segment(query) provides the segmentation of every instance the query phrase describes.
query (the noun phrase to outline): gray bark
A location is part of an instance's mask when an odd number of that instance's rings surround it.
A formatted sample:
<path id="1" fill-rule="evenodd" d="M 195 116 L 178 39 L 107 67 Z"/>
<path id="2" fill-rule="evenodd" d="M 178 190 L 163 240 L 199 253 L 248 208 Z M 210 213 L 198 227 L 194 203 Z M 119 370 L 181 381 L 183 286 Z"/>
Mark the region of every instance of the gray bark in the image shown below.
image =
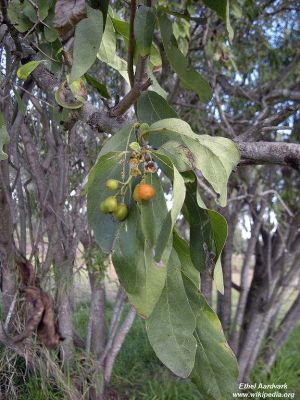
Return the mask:
<path id="1" fill-rule="evenodd" d="M 240 285 L 241 289 L 238 303 L 234 321 L 233 326 L 233 332 L 230 341 L 231 346 L 234 352 L 237 354 L 238 350 L 244 314 L 245 309 L 249 290 L 250 286 L 250 281 L 249 277 L 251 264 L 251 259 L 254 253 L 255 248 L 258 238 L 262 222 L 263 215 L 264 211 L 263 205 L 258 215 L 255 219 L 252 226 L 251 231 L 251 236 L 249 240 L 242 268 L 241 277 L 241 281 Z"/>

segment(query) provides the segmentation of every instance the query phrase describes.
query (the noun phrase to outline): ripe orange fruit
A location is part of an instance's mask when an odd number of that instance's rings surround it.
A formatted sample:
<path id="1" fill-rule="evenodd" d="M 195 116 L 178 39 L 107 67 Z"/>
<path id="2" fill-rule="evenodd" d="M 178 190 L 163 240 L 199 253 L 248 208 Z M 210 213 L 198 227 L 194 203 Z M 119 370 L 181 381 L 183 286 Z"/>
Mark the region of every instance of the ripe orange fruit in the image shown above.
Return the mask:
<path id="1" fill-rule="evenodd" d="M 113 216 L 119 221 L 123 221 L 128 215 L 128 209 L 126 205 L 127 204 L 121 203 L 119 205 L 118 203 L 117 209 L 113 212 Z"/>
<path id="2" fill-rule="evenodd" d="M 133 194 L 133 199 L 138 202 L 142 201 L 143 200 L 147 201 L 151 199 L 156 196 L 156 191 L 154 187 L 151 184 L 141 183 L 135 187 Z"/>
<path id="3" fill-rule="evenodd" d="M 101 202 L 100 206 L 100 210 L 104 213 L 108 213 L 113 212 L 116 210 L 118 205 L 117 200 L 114 196 L 109 196 L 102 202 Z"/>
<path id="4" fill-rule="evenodd" d="M 119 187 L 119 181 L 114 179 L 108 179 L 106 182 L 106 188 L 112 191 L 114 191 L 118 189 Z"/>

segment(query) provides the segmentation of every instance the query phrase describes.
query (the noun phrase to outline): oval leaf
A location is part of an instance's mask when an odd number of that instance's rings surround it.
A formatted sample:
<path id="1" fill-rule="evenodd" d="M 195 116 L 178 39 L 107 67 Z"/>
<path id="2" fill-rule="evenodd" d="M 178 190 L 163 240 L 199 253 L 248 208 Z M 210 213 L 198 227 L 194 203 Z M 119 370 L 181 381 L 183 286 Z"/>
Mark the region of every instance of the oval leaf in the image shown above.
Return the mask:
<path id="1" fill-rule="evenodd" d="M 17 74 L 18 78 L 22 80 L 26 80 L 29 76 L 39 65 L 42 61 L 31 61 L 23 65 L 17 70 Z"/>
<path id="2" fill-rule="evenodd" d="M 188 377 L 193 369 L 197 345 L 193 333 L 196 326 L 195 319 L 186 294 L 181 275 L 180 262 L 175 250 L 173 250 L 169 262 L 166 284 L 159 300 L 146 324 L 146 329 L 150 343 L 159 359 L 174 373 L 183 378 Z"/>
<path id="3" fill-rule="evenodd" d="M 138 47 L 139 52 L 141 56 L 145 56 L 150 54 L 153 35 L 155 26 L 155 22 L 156 16 L 153 8 L 142 5 L 137 10 L 134 22 L 134 34 L 136 43 Z"/>
<path id="4" fill-rule="evenodd" d="M 196 320 L 196 329 L 194 333 L 197 343 L 197 350 L 195 360 L 195 364 L 191 375 L 191 379 L 195 384 L 203 397 L 208 400 L 222 400 L 232 398 L 232 393 L 237 390 L 238 365 L 235 357 L 227 342 L 220 322 L 214 311 L 208 305 L 196 286 L 192 283 L 190 279 L 183 275 L 183 280 L 188 299 Z"/>
<path id="5" fill-rule="evenodd" d="M 201 101 L 206 103 L 211 99 L 212 95 L 212 90 L 209 84 L 196 70 L 189 67 L 187 58 L 184 56 L 175 44 L 176 40 L 173 34 L 172 24 L 166 15 L 161 15 L 159 18 L 159 24 L 164 48 L 169 62 L 173 70 L 176 72 L 180 79 L 182 86 L 187 89 L 195 91 L 198 95 Z"/>
<path id="6" fill-rule="evenodd" d="M 90 172 L 86 189 L 87 189 L 87 209 L 89 222 L 94 232 L 95 238 L 104 253 L 109 253 L 112 249 L 119 224 L 110 214 L 105 214 L 100 211 L 100 203 L 107 197 L 112 195 L 112 192 L 106 188 L 105 183 L 110 178 L 119 180 L 123 172 L 122 162 L 125 156 L 124 152 L 120 152 L 114 153 L 110 152 L 99 158 L 95 165 Z"/>
<path id="7" fill-rule="evenodd" d="M 73 63 L 70 78 L 70 83 L 78 79 L 86 73 L 96 60 L 100 45 L 103 31 L 103 22 L 102 13 L 98 10 L 87 7 L 87 17 L 79 22 L 75 30 L 75 35 L 73 55 Z"/>
<path id="8" fill-rule="evenodd" d="M 167 118 L 178 118 L 176 111 L 171 107 L 165 99 L 154 91 L 147 91 L 142 93 L 137 102 L 137 113 L 139 121 L 147 123 L 150 125 L 157 121 Z"/>

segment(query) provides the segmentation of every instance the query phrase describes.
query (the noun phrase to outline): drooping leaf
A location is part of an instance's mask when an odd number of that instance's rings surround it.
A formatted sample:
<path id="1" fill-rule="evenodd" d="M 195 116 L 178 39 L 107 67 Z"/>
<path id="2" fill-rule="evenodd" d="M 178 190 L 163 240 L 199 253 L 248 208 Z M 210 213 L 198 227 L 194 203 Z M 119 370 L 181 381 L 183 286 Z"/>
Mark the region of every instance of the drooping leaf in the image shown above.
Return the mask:
<path id="1" fill-rule="evenodd" d="M 145 175 L 145 183 L 153 185 L 156 191 L 155 197 L 149 201 L 145 202 L 141 202 L 139 206 L 141 211 L 141 221 L 143 233 L 150 247 L 152 256 L 154 256 L 156 247 L 158 240 L 164 221 L 168 214 L 167 206 L 162 187 L 160 179 L 156 173 L 152 174 L 150 173 Z M 166 251 L 162 260 L 158 264 L 162 266 L 166 265 L 169 257 L 172 245 L 171 237 L 166 244 Z"/>
<path id="2" fill-rule="evenodd" d="M 175 230 L 173 237 L 173 243 L 174 249 L 175 249 L 180 261 L 182 270 L 185 276 L 186 276 L 193 282 L 195 286 L 199 288 L 200 286 L 200 273 L 195 267 L 191 259 L 190 252 L 190 247 L 188 243 L 183 239 L 179 236 L 179 235 Z"/>
<path id="3" fill-rule="evenodd" d="M 193 369 L 197 344 L 193 334 L 196 326 L 195 319 L 186 294 L 181 275 L 180 261 L 174 249 L 169 261 L 166 283 L 160 298 L 153 311 L 150 317 L 146 322 L 146 329 L 150 343 L 159 359 L 174 373 L 183 378 L 188 377 Z"/>
<path id="4" fill-rule="evenodd" d="M 225 218 L 220 214 L 212 210 L 203 209 L 199 206 L 196 194 L 196 188 L 194 184 L 189 184 L 186 197 L 186 203 L 190 228 L 190 248 L 191 258 L 196 268 L 200 271 L 208 269 L 215 282 L 217 288 L 222 294 L 224 290 L 221 264 L 221 255 L 227 236 L 227 223 Z"/>
<path id="5" fill-rule="evenodd" d="M 108 253 L 111 251 L 118 227 L 118 222 L 109 214 L 105 214 L 100 211 L 100 203 L 113 193 L 106 188 L 105 183 L 109 178 L 120 180 L 124 173 L 123 171 L 125 154 L 124 152 L 109 152 L 98 159 L 96 163 L 89 173 L 88 182 L 86 186 L 87 194 L 87 203 L 88 219 L 94 233 L 97 242 L 104 253 Z"/>
<path id="6" fill-rule="evenodd" d="M 124 79 L 129 82 L 127 71 L 127 62 L 116 54 L 116 36 L 113 23 L 111 17 L 107 16 L 106 24 L 101 43 L 99 51 L 97 55 L 98 58 L 119 72 Z"/>
<path id="7" fill-rule="evenodd" d="M 8 156 L 3 150 L 3 146 L 8 143 L 9 143 L 9 136 L 6 127 L 4 119 L 3 113 L 0 112 L 0 161 L 8 158 Z"/>
<path id="8" fill-rule="evenodd" d="M 129 23 L 112 17 L 112 21 L 115 29 L 117 33 L 121 36 L 124 41 L 124 42 L 126 49 L 128 49 L 129 37 Z M 156 45 L 152 43 L 151 45 L 150 56 L 149 64 L 153 67 L 158 67 L 162 65 L 162 62 L 159 50 Z M 136 50 L 134 58 L 134 59 L 136 63 L 138 53 Z"/>
<path id="9" fill-rule="evenodd" d="M 96 79 L 92 76 L 88 74 L 85 74 L 85 77 L 88 84 L 95 88 L 100 95 L 106 98 L 110 98 L 111 97 L 109 93 L 108 92 L 107 87 L 101 82 Z"/>
<path id="10" fill-rule="evenodd" d="M 105 28 L 108 13 L 109 5 L 109 0 L 93 0 L 92 3 L 92 7 L 94 8 L 98 7 L 101 11 L 103 16 L 103 28 Z M 94 7 L 93 3 L 97 3 L 94 5 L 97 7 Z"/>
<path id="11" fill-rule="evenodd" d="M 114 251 L 112 260 L 117 272 L 120 281 L 128 295 L 128 299 L 142 317 L 147 318 L 151 315 L 152 311 L 160 296 L 164 286 L 167 273 L 167 266 L 160 266 L 154 262 L 148 243 L 145 240 L 141 227 L 141 218 L 139 209 L 136 205 L 132 205 L 127 219 L 121 226 L 118 236 L 114 245 Z"/>
<path id="12" fill-rule="evenodd" d="M 206 103 L 211 99 L 212 95 L 212 90 L 208 82 L 202 77 L 200 73 L 193 68 L 189 67 L 187 58 L 181 53 L 176 44 L 176 40 L 173 34 L 172 24 L 166 15 L 161 15 L 159 18 L 159 22 L 162 39 L 165 51 L 169 62 L 172 68 L 177 74 L 183 87 L 189 90 L 195 91 L 198 95 L 201 101 Z"/>
<path id="13" fill-rule="evenodd" d="M 227 0 L 203 0 L 204 4 L 208 7 L 210 8 L 217 13 L 220 18 L 225 19 L 226 13 Z"/>
<path id="14" fill-rule="evenodd" d="M 138 47 L 138 50 L 142 57 L 150 54 L 154 30 L 155 26 L 156 16 L 153 8 L 141 5 L 137 10 L 134 22 L 134 34 L 136 43 Z"/>
<path id="15" fill-rule="evenodd" d="M 164 99 L 167 99 L 167 93 L 161 86 L 158 82 L 150 66 L 148 64 L 147 73 L 148 77 L 150 78 L 152 82 L 151 87 L 150 86 L 151 91 L 155 92 L 159 95 Z M 147 93 L 146 91 L 145 93 Z"/>
<path id="16" fill-rule="evenodd" d="M 157 161 L 162 170 L 169 178 L 172 182 L 172 188 L 173 200 L 172 205 L 170 210 L 163 221 L 160 232 L 159 232 L 155 249 L 155 259 L 157 262 L 165 258 L 165 251 L 168 244 L 172 235 L 172 232 L 182 207 L 184 203 L 186 190 L 184 180 L 178 171 L 169 158 L 156 152 L 157 153 L 153 153 L 154 160 Z"/>
<path id="17" fill-rule="evenodd" d="M 177 169 L 181 172 L 189 170 L 200 171 L 219 196 L 219 202 L 221 206 L 225 206 L 227 198 L 227 184 L 230 174 L 238 163 L 240 158 L 238 149 L 232 141 L 226 138 L 216 137 L 211 137 L 207 135 L 196 135 L 187 123 L 181 120 L 171 118 L 155 122 L 150 126 L 146 133 L 151 144 L 160 149 L 160 152 L 170 157 Z"/>
<path id="18" fill-rule="evenodd" d="M 155 92 L 149 90 L 142 93 L 137 102 L 137 113 L 139 121 L 147 123 L 150 125 L 157 121 L 167 118 L 178 118 L 176 111 L 169 105 L 165 99 Z"/>
<path id="19" fill-rule="evenodd" d="M 183 274 L 183 280 L 189 303 L 193 311 L 196 321 L 196 329 L 194 333 L 197 343 L 197 348 L 194 367 L 191 375 L 191 379 L 195 384 L 205 400 L 223 400 L 232 398 L 232 393 L 236 391 L 236 385 L 238 374 L 238 367 L 236 359 L 225 338 L 220 321 L 213 310 L 209 307 L 199 290 L 185 274 Z"/>
<path id="20" fill-rule="evenodd" d="M 229 11 L 229 0 L 216 0 L 218 1 L 212 0 L 203 0 L 204 4 L 205 4 L 210 8 L 217 13 L 219 17 L 225 21 L 228 34 L 230 40 L 232 40 L 234 35 L 234 31 L 233 30 L 230 22 Z"/>
<path id="21" fill-rule="evenodd" d="M 55 6 L 55 15 L 53 21 L 53 26 L 59 30 L 61 36 L 63 37 L 79 23 L 82 19 L 86 17 L 86 0 L 57 0 Z"/>
<path id="22" fill-rule="evenodd" d="M 40 61 L 31 61 L 25 64 L 18 68 L 17 73 L 18 78 L 22 80 L 26 80 L 29 76 L 39 65 L 42 61 L 42 60 Z"/>
<path id="23" fill-rule="evenodd" d="M 75 32 L 73 55 L 73 63 L 70 76 L 70 82 L 74 81 L 82 76 L 86 73 L 96 60 L 100 45 L 103 31 L 103 20 L 101 11 L 87 7 L 87 18 L 80 21 L 76 27 Z"/>

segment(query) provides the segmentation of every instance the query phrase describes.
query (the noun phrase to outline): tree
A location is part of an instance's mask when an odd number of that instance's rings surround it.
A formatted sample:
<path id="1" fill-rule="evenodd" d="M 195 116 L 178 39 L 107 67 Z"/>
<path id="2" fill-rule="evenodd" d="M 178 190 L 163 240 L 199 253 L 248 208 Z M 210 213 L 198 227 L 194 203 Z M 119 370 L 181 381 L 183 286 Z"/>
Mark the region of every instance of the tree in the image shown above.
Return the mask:
<path id="1" fill-rule="evenodd" d="M 299 181 L 300 149 L 295 139 L 298 133 L 294 118 L 299 108 L 299 83 L 296 77 L 299 59 L 296 49 L 297 33 L 293 29 L 297 21 L 295 10 L 286 2 L 259 1 L 245 4 L 242 12 L 239 1 L 234 2 L 230 13 L 228 0 L 193 2 L 129 3 L 87 1 L 25 2 L 2 0 L 1 92 L 0 151 L 1 161 L 1 226 L 7 226 L 0 234 L 4 328 L 0 332 L 0 342 L 26 359 L 33 370 L 41 354 L 41 369 L 47 370 L 69 399 L 81 398 L 87 387 L 90 399 L 109 399 L 109 384 L 115 359 L 137 313 L 145 320 L 149 341 L 159 359 L 175 374 L 183 378 L 190 377 L 204 399 L 231 398 L 238 377 L 237 362 L 226 341 L 227 335 L 239 362 L 241 380 L 248 379 L 265 339 L 269 338 L 269 346 L 263 356 L 270 367 L 274 359 L 268 350 L 282 344 L 294 325 L 292 321 L 299 312 L 298 296 L 273 336 L 271 328 L 290 288 L 288 284 L 298 278 L 299 240 L 297 198 L 289 195 Z M 74 331 L 72 317 L 74 308 L 73 283 L 79 245 L 82 249 L 91 288 L 91 301 L 87 337 L 84 343 Z M 243 263 L 237 311 L 232 325 L 232 262 L 234 230 L 243 212 L 253 222 Z M 105 334 L 105 292 L 103 282 L 105 264 L 112 261 L 121 285 L 117 295 L 108 334 Z M 20 287 L 31 307 L 25 327 L 17 326 L 17 316 L 26 316 L 19 297 Z M 211 307 L 213 283 L 218 290 L 218 312 L 224 329 Z M 80 376 L 75 376 L 77 351 L 86 364 Z M 50 355 L 46 349 L 57 348 L 59 339 L 61 352 Z M 32 338 L 35 331 L 42 346 L 34 347 Z M 128 300 L 130 307 L 123 318 L 124 303 Z M 255 253 L 254 277 L 249 275 Z M 253 36 L 260 39 L 253 48 L 246 43 L 254 43 Z M 273 33 L 275 20 L 278 24 L 278 34 Z M 273 63 L 265 68 L 265 59 Z M 286 14 L 289 22 L 282 26 Z"/>

